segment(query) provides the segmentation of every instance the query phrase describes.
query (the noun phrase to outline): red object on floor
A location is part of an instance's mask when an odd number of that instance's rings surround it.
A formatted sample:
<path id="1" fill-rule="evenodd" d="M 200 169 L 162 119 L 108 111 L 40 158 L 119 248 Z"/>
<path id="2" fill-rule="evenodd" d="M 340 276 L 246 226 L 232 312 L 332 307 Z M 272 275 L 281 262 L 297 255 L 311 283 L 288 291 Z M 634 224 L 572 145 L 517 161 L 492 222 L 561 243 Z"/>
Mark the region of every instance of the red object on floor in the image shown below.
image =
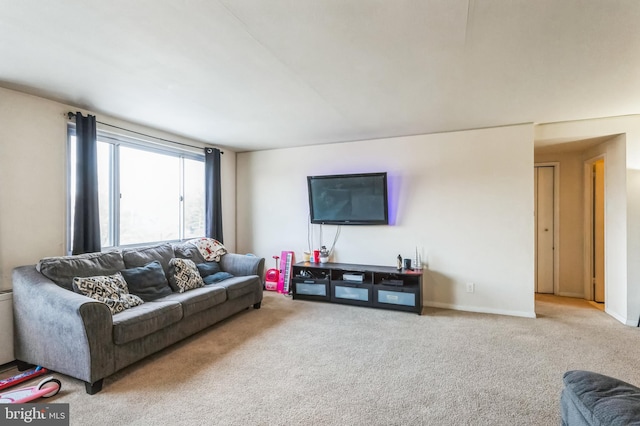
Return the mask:
<path id="1" fill-rule="evenodd" d="M 276 262 L 276 268 L 272 268 L 267 271 L 265 277 L 265 289 L 271 291 L 276 291 L 278 286 L 279 278 L 278 262 L 279 256 L 273 256 Z"/>

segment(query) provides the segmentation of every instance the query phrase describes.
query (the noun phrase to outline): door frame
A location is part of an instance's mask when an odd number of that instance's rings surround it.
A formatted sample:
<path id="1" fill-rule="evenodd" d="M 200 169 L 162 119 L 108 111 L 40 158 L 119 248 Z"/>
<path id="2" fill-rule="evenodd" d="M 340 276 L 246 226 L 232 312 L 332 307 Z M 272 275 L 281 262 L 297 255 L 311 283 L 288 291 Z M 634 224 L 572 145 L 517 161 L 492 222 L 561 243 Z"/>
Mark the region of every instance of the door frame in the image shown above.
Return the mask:
<path id="1" fill-rule="evenodd" d="M 594 219 L 593 214 L 593 167 L 594 163 L 600 160 L 604 160 L 605 173 L 604 196 L 605 218 L 606 225 L 606 206 L 607 202 L 606 187 L 606 171 L 607 167 L 606 154 L 603 153 L 584 161 L 584 258 L 584 291 L 585 299 L 591 301 L 595 300 L 592 272 L 593 270 L 593 223 Z M 604 303 L 606 310 L 607 298 L 607 289 L 606 266 L 605 268 L 604 291 L 605 292 Z M 606 246 L 606 226 L 605 229 L 605 239 L 604 244 L 605 260 L 607 251 Z"/>
<path id="2" fill-rule="evenodd" d="M 560 230 L 559 204 L 560 196 L 560 162 L 540 162 L 538 163 L 534 163 L 534 171 L 536 167 L 553 167 L 554 171 L 553 198 L 554 198 L 553 217 L 554 222 L 553 239 L 554 248 L 553 257 L 554 261 L 553 272 L 553 295 L 559 295 L 559 271 L 560 259 L 559 255 L 560 251 L 560 242 L 559 238 Z M 534 216 L 534 232 L 537 232 L 537 218 Z M 537 289 L 535 283 L 535 275 L 534 278 L 534 294 Z M 537 198 L 537 194 L 534 194 L 534 202 Z M 536 275 L 538 270 L 533 270 Z M 535 255 L 537 258 L 537 249 Z M 536 259 L 535 265 L 537 265 L 537 261 Z M 534 186 L 536 186 L 534 181 Z M 537 235 L 535 237 L 537 240 Z"/>

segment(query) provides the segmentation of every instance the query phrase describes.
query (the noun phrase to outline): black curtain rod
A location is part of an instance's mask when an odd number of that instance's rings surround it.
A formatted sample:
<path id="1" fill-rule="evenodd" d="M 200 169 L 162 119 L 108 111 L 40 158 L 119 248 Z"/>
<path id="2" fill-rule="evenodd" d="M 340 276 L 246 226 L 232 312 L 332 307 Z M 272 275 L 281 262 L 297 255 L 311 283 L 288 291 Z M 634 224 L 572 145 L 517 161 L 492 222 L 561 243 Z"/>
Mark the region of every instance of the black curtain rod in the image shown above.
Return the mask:
<path id="1" fill-rule="evenodd" d="M 128 129 L 110 124 L 95 120 L 98 123 L 107 126 L 143 136 L 148 137 L 167 142 L 174 144 L 185 146 L 198 149 L 204 149 L 204 148 L 183 143 L 162 138 L 146 134 Z M 69 119 L 75 118 L 77 113 L 69 112 L 68 111 L 67 115 Z M 224 151 L 220 151 L 221 154 L 224 154 Z"/>

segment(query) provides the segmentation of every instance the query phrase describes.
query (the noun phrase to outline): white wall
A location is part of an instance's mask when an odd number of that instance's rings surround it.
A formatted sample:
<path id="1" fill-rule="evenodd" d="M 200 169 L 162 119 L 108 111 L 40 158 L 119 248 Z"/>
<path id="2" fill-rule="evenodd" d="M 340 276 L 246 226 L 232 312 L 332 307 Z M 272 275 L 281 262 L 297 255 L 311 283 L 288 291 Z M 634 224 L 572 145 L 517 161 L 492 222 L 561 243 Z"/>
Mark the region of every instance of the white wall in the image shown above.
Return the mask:
<path id="1" fill-rule="evenodd" d="M 343 226 L 332 261 L 379 265 L 395 265 L 396 255 L 413 257 L 416 245 L 421 248 L 429 267 L 425 274 L 425 305 L 534 317 L 533 190 L 533 125 L 507 127 L 431 135 L 424 135 L 237 154 L 238 211 L 237 234 L 239 251 L 252 252 L 267 259 L 267 266 L 273 266 L 272 256 L 283 250 L 294 250 L 298 259 L 307 248 L 308 208 L 306 176 L 340 173 L 387 171 L 389 176 L 391 226 Z M 324 244 L 330 245 L 337 226 L 324 226 Z M 469 281 L 475 283 L 475 293 L 466 293 L 466 285 Z M 316 237 L 314 248 L 320 246 Z M 319 225 L 314 225 L 316 236 Z"/>
<path id="2" fill-rule="evenodd" d="M 604 154 L 605 162 L 605 311 L 622 322 L 626 322 L 628 293 L 627 252 L 626 244 L 627 238 L 627 220 L 626 161 L 625 136 L 621 135 L 584 152 L 585 161 Z"/>
<path id="3" fill-rule="evenodd" d="M 66 155 L 67 125 L 66 112 L 78 110 L 70 106 L 9 90 L 0 88 L 0 290 L 11 288 L 11 270 L 17 266 L 36 263 L 41 257 L 63 255 L 66 248 Z M 223 215 L 225 246 L 235 251 L 235 152 L 225 149 L 222 157 L 223 183 Z M 97 114 L 97 120 L 148 134 L 197 146 L 205 146 L 200 142 L 191 140 Z"/>

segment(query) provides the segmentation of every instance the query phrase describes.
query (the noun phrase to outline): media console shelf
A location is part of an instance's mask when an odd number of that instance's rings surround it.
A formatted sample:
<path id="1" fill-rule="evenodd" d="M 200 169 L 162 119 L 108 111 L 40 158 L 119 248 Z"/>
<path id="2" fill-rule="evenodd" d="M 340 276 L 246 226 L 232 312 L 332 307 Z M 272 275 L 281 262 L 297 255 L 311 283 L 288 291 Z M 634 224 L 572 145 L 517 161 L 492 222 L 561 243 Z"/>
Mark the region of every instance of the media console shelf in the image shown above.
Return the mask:
<path id="1" fill-rule="evenodd" d="M 292 276 L 292 291 L 293 299 L 299 299 L 320 301 L 406 311 L 421 314 L 422 310 L 422 271 L 398 270 L 393 267 L 338 263 L 321 263 L 301 262 L 293 265 Z"/>

